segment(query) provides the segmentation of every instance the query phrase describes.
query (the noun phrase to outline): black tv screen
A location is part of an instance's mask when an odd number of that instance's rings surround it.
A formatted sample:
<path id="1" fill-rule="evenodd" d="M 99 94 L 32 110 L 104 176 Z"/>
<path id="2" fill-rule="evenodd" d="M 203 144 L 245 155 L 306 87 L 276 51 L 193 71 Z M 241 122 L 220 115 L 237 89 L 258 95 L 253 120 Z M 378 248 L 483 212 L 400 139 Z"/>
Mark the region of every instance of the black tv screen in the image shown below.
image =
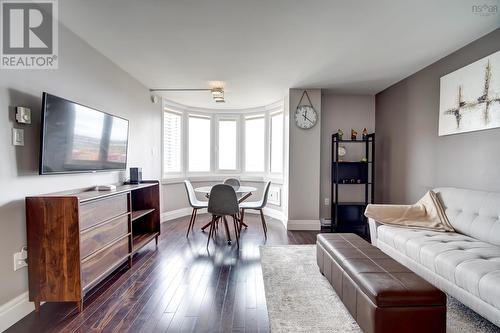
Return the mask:
<path id="1" fill-rule="evenodd" d="M 126 169 L 128 137 L 128 120 L 105 113 L 47 93 L 43 93 L 41 147 L 40 174 L 90 172 L 112 170 L 122 170 Z"/>

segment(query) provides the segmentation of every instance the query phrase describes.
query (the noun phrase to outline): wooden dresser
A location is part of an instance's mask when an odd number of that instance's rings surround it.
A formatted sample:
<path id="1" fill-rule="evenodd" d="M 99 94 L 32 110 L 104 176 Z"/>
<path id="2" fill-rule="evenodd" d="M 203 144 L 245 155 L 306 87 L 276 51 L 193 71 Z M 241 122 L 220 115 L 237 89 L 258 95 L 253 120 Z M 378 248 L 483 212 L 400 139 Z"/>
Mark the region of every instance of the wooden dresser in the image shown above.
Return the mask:
<path id="1" fill-rule="evenodd" d="M 115 191 L 98 191 L 86 189 L 70 192 L 64 192 L 26 198 L 29 287 L 30 301 L 34 301 L 37 312 L 40 308 L 40 302 L 49 301 L 76 301 L 80 312 L 83 308 L 83 298 L 88 291 L 119 267 L 126 263 L 131 267 L 133 254 L 154 239 L 157 245 L 160 230 L 159 181 L 146 181 L 136 185 L 119 185 Z"/>

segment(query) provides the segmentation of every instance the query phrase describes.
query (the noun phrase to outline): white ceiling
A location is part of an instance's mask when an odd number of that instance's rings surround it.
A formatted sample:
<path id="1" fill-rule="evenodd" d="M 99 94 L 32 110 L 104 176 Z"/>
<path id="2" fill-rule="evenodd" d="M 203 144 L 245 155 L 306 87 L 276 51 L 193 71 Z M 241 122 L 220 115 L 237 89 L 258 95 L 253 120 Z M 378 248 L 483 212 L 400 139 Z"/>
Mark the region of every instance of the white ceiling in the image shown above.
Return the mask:
<path id="1" fill-rule="evenodd" d="M 149 88 L 208 88 L 211 81 L 224 81 L 226 89 L 226 102 L 222 108 L 244 108 L 266 105 L 281 99 L 289 88 L 325 88 L 339 93 L 374 94 L 500 26 L 500 15 L 481 16 L 472 13 L 472 0 L 377 0 L 179 0 L 64 0 L 59 2 L 62 23 Z M 208 92 L 163 93 L 166 98 L 185 105 L 208 108 L 221 107 L 212 101 Z M 499 0 L 484 0 L 480 3 L 499 4 Z"/>

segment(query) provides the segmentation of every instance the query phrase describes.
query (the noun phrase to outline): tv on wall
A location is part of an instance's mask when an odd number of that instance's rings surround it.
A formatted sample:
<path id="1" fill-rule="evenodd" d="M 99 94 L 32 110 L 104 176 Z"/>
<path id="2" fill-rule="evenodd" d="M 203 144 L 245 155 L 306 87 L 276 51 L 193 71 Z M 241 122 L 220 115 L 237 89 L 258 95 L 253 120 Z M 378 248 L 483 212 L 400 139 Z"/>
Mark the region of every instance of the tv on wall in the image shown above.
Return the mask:
<path id="1" fill-rule="evenodd" d="M 126 169 L 129 124 L 128 120 L 43 92 L 40 169 L 40 174 L 55 174 L 122 170 Z"/>

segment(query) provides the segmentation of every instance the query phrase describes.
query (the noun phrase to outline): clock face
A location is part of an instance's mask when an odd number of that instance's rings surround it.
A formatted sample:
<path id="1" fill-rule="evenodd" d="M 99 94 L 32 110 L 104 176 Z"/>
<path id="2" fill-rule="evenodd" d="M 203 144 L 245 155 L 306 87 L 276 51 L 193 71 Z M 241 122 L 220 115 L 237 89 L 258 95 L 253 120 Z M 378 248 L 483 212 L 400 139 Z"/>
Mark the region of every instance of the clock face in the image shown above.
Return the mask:
<path id="1" fill-rule="evenodd" d="M 295 114 L 295 122 L 298 127 L 304 129 L 309 129 L 313 127 L 316 123 L 317 121 L 317 114 L 313 107 L 308 105 L 302 105 L 298 107 L 297 108 Z"/>
<path id="2" fill-rule="evenodd" d="M 344 157 L 345 156 L 347 152 L 345 147 L 343 146 L 339 146 L 338 150 L 338 154 L 340 157 Z"/>

